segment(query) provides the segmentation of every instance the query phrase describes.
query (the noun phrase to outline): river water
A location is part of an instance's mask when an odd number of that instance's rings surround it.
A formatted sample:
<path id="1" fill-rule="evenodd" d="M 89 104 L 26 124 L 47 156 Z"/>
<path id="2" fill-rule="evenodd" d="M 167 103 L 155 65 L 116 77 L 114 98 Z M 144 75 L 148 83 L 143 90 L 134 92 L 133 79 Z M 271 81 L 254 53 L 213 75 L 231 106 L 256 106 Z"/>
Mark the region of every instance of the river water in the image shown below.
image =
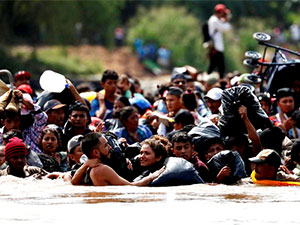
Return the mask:
<path id="1" fill-rule="evenodd" d="M 108 224 L 152 224 L 231 224 L 300 224 L 300 187 L 265 187 L 252 185 L 238 186 L 213 185 L 200 184 L 187 186 L 169 187 L 142 187 L 120 186 L 99 187 L 79 186 L 73 186 L 60 180 L 41 180 L 23 179 L 9 176 L 0 178 L 0 223 L 4 225 L 14 224 L 90 224 L 94 223 L 99 224 L 104 222 Z"/>

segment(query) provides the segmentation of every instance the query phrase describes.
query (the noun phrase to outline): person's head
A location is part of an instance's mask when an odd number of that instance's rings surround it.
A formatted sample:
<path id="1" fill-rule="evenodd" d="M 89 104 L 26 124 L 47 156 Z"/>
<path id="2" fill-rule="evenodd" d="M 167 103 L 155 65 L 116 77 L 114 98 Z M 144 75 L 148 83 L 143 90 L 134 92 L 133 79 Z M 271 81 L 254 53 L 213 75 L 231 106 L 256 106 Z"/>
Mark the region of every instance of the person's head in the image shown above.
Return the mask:
<path id="1" fill-rule="evenodd" d="M 46 113 L 47 113 L 48 117 L 47 124 L 55 124 L 60 127 L 63 127 L 64 123 L 65 115 L 65 109 L 66 105 L 55 99 L 53 99 L 46 102 L 43 108 Z"/>
<path id="2" fill-rule="evenodd" d="M 226 149 L 230 149 L 231 150 L 236 151 L 242 156 L 243 156 L 246 148 L 248 147 L 249 143 L 248 138 L 245 134 L 241 133 L 237 135 L 227 136 L 225 139 L 225 145 Z"/>
<path id="3" fill-rule="evenodd" d="M 19 72 L 15 73 L 14 80 L 14 86 L 17 87 L 23 84 L 28 84 L 28 85 L 30 84 L 30 80 L 31 76 L 30 72 L 26 71 L 17 71 Z"/>
<path id="4" fill-rule="evenodd" d="M 19 113 L 18 112 L 10 111 L 5 110 L 4 113 L 2 121 L 2 125 L 4 126 L 6 131 L 8 131 L 14 129 L 20 129 L 21 127 L 21 118 Z"/>
<path id="5" fill-rule="evenodd" d="M 129 79 L 127 75 L 125 74 L 121 74 L 117 82 L 118 89 L 119 88 L 122 92 L 122 94 L 125 94 L 126 91 L 130 89 L 131 83 L 130 84 Z"/>
<path id="6" fill-rule="evenodd" d="M 260 152 L 259 152 L 257 156 L 250 158 L 249 157 L 249 161 L 254 164 L 253 165 L 255 172 L 255 178 L 258 180 L 275 180 L 276 178 L 277 171 L 279 167 L 281 164 L 281 159 L 279 155 L 276 151 L 269 149 L 265 149 Z"/>
<path id="7" fill-rule="evenodd" d="M 68 141 L 67 147 L 68 153 L 68 154 L 70 161 L 72 164 L 76 164 L 80 162 L 80 159 L 83 154 L 80 144 L 83 137 L 83 135 L 77 135 L 73 137 Z"/>
<path id="8" fill-rule="evenodd" d="M 89 159 L 96 158 L 100 159 L 103 158 L 110 158 L 110 153 L 111 147 L 108 143 L 105 137 L 99 132 L 93 132 L 86 134 L 82 139 L 80 144 L 83 154 L 85 154 Z"/>
<path id="9" fill-rule="evenodd" d="M 114 94 L 116 92 L 117 86 L 117 81 L 119 77 L 117 73 L 113 70 L 105 70 L 103 73 L 101 81 L 101 85 L 106 92 L 106 94 Z"/>
<path id="10" fill-rule="evenodd" d="M 291 161 L 294 165 L 295 166 L 296 164 L 300 164 L 300 141 L 295 141 L 292 146 L 290 156 L 291 157 Z"/>
<path id="11" fill-rule="evenodd" d="M 134 93 L 138 93 L 143 94 L 143 90 L 141 86 L 141 84 L 139 80 L 140 79 L 134 78 L 134 86 L 135 88 Z"/>
<path id="12" fill-rule="evenodd" d="M 61 135 L 58 127 L 55 125 L 49 124 L 51 125 L 48 125 L 42 130 L 38 146 L 39 146 L 40 150 L 42 150 L 44 154 L 52 155 L 61 148 Z"/>
<path id="13" fill-rule="evenodd" d="M 282 150 L 283 150 L 282 145 L 283 140 L 284 140 L 286 135 L 282 129 L 276 126 L 272 126 L 274 127 L 267 128 L 262 131 L 259 136 L 261 143 L 263 148 L 268 149 L 272 149 L 281 154 Z"/>
<path id="14" fill-rule="evenodd" d="M 174 86 L 179 88 L 183 90 L 186 90 L 187 84 L 186 75 L 178 73 L 176 73 L 172 75 L 171 78 L 171 84 Z"/>
<path id="15" fill-rule="evenodd" d="M 228 10 L 224 4 L 217 4 L 214 9 L 215 15 L 219 18 L 224 17 L 227 12 L 228 14 Z"/>
<path id="16" fill-rule="evenodd" d="M 185 132 L 179 131 L 172 136 L 172 150 L 173 154 L 177 157 L 181 157 L 187 160 L 190 160 L 192 157 L 193 151 L 192 138 Z"/>
<path id="17" fill-rule="evenodd" d="M 139 158 L 141 166 L 145 167 L 154 165 L 155 164 L 163 161 L 167 158 L 168 154 L 168 153 L 164 144 L 159 140 L 157 140 L 153 138 L 151 138 L 144 140 L 141 144 L 140 156 Z"/>
<path id="18" fill-rule="evenodd" d="M 192 91 L 192 90 L 188 89 L 182 94 L 181 98 L 182 102 L 184 106 L 184 107 L 190 111 L 192 111 L 196 110 L 198 106 L 196 94 Z"/>
<path id="19" fill-rule="evenodd" d="M 170 87 L 166 95 L 166 100 L 165 98 L 166 103 L 166 107 L 168 112 L 171 113 L 175 114 L 174 115 L 182 108 L 181 97 L 182 93 L 183 93 L 182 89 L 181 89 L 177 87 Z"/>
<path id="20" fill-rule="evenodd" d="M 217 137 L 213 137 L 215 138 L 210 138 L 204 141 L 204 147 L 205 157 L 206 161 L 208 161 L 215 155 L 223 150 L 224 150 L 224 143 L 221 138 Z"/>
<path id="21" fill-rule="evenodd" d="M 205 98 L 208 107 L 213 114 L 217 114 L 219 112 L 219 108 L 221 105 L 221 99 L 223 90 L 219 88 L 213 88 L 209 90 L 206 95 Z"/>
<path id="22" fill-rule="evenodd" d="M 120 96 L 116 98 L 114 102 L 113 111 L 113 116 L 114 118 L 118 118 L 120 117 L 120 113 L 121 109 L 127 106 L 130 106 L 130 103 L 127 97 L 121 96 Z"/>
<path id="23" fill-rule="evenodd" d="M 265 93 L 261 93 L 257 95 L 257 97 L 263 110 L 265 111 L 267 115 L 270 115 L 271 111 L 271 104 L 272 106 L 271 100 L 269 94 Z"/>
<path id="24" fill-rule="evenodd" d="M 124 126 L 127 131 L 133 132 L 137 131 L 138 126 L 139 116 L 138 112 L 136 108 L 132 106 L 128 106 L 123 108 L 122 108 L 120 112 L 120 120 Z"/>
<path id="25" fill-rule="evenodd" d="M 79 102 L 74 102 L 76 103 L 70 106 L 70 111 L 69 120 L 74 128 L 82 129 L 87 127 L 87 126 L 91 121 L 88 108 L 83 104 Z"/>
<path id="26" fill-rule="evenodd" d="M 187 125 L 191 124 L 195 124 L 195 120 L 193 115 L 192 115 L 190 111 L 182 109 L 176 113 L 176 114 L 174 118 L 175 122 L 174 125 L 174 129 L 177 130 L 181 129 Z"/>
<path id="27" fill-rule="evenodd" d="M 28 152 L 28 150 L 22 140 L 16 137 L 12 138 L 11 138 L 5 147 L 5 159 L 7 162 L 10 168 L 10 171 L 12 175 L 20 176 L 21 172 L 23 175 L 23 169 L 26 164 L 26 156 Z"/>
<path id="28" fill-rule="evenodd" d="M 282 113 L 288 113 L 293 111 L 295 106 L 295 102 L 294 100 L 293 93 L 292 89 L 288 88 L 280 88 L 282 89 L 278 89 L 276 93 L 276 97 L 277 105 L 280 109 Z"/>
<path id="29" fill-rule="evenodd" d="M 23 140 L 22 131 L 18 129 L 13 129 L 11 130 L 10 130 L 4 133 L 3 134 L 2 139 L 3 137 L 3 143 L 1 144 L 6 145 L 10 139 L 14 137 L 18 137 L 19 139 Z"/>

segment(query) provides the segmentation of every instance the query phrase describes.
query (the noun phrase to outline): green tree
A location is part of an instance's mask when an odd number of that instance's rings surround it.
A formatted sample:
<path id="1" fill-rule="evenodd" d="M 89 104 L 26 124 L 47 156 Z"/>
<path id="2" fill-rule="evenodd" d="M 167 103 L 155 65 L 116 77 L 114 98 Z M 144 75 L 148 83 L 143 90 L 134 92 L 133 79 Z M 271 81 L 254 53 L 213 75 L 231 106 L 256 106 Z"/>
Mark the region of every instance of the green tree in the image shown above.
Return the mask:
<path id="1" fill-rule="evenodd" d="M 158 45 L 164 45 L 171 50 L 173 66 L 193 65 L 201 69 L 206 68 L 206 63 L 205 54 L 202 45 L 202 37 L 200 24 L 197 18 L 182 7 L 164 6 L 159 8 L 153 8 L 148 11 L 144 8 L 140 8 L 136 16 L 130 20 L 128 28 L 128 35 L 127 37 L 130 44 L 133 45 L 135 39 L 138 38 L 142 39 L 145 43 L 152 41 Z"/>

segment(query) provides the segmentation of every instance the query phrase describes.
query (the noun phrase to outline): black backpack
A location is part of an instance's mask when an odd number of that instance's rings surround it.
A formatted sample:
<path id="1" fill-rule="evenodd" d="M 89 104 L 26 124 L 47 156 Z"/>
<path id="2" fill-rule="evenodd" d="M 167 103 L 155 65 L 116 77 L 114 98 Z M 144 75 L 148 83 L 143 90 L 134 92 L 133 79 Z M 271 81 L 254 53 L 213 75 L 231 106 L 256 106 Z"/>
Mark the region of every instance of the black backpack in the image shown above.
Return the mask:
<path id="1" fill-rule="evenodd" d="M 208 25 L 208 21 L 205 21 L 203 25 L 202 26 L 203 41 L 203 43 L 209 42 L 211 39 L 210 35 L 209 34 Z"/>

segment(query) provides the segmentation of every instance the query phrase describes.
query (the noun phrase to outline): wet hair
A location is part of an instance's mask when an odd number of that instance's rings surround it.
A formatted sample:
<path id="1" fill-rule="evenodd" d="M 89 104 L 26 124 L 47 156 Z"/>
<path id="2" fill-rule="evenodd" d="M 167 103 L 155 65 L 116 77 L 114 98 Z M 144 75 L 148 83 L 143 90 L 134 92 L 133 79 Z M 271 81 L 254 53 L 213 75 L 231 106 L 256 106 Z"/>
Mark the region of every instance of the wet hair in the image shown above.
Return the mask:
<path id="1" fill-rule="evenodd" d="M 100 143 L 99 138 L 103 137 L 101 136 L 103 135 L 99 132 L 93 132 L 86 134 L 82 139 L 80 145 L 81 148 L 83 153 L 89 158 L 90 158 L 90 155 L 93 149 L 98 148 L 98 147 Z"/>
<path id="2" fill-rule="evenodd" d="M 174 146 L 175 141 L 176 143 L 178 142 L 187 143 L 188 141 L 191 145 L 192 143 L 192 139 L 187 133 L 182 131 L 180 131 L 176 132 L 172 137 L 172 140 L 171 141 Z"/>
<path id="3" fill-rule="evenodd" d="M 57 140 L 57 147 L 55 151 L 58 152 L 62 150 L 62 142 L 61 138 L 62 132 L 60 128 L 56 125 L 54 124 L 50 124 L 45 127 L 44 128 L 41 133 L 38 145 L 39 149 L 43 151 L 42 144 L 43 139 L 45 135 L 49 133 L 53 133 L 55 136 Z"/>
<path id="4" fill-rule="evenodd" d="M 149 145 L 149 146 L 152 150 L 154 153 L 156 158 L 161 156 L 161 161 L 164 161 L 168 156 L 168 152 L 165 145 L 163 144 L 161 140 L 158 140 L 154 138 L 150 138 L 145 140 L 141 143 L 142 147 L 144 145 Z"/>
<path id="5" fill-rule="evenodd" d="M 130 116 L 135 112 L 138 112 L 136 108 L 132 106 L 127 106 L 123 108 L 122 108 L 120 112 L 120 120 L 123 121 L 127 121 Z"/>
<path id="6" fill-rule="evenodd" d="M 105 70 L 103 73 L 102 77 L 101 82 L 105 83 L 108 79 L 113 80 L 118 80 L 119 76 L 118 76 L 117 72 L 116 72 L 113 70 Z"/>

